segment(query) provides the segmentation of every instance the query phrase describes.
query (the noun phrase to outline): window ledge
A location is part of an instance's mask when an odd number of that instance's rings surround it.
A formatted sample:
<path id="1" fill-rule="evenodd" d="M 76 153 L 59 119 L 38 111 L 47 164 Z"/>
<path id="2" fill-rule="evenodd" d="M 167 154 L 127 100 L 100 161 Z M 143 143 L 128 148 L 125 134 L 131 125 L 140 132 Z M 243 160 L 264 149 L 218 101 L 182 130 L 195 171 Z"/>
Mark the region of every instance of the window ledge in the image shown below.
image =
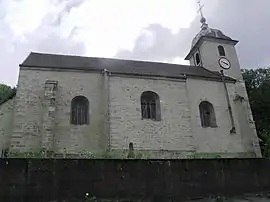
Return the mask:
<path id="1" fill-rule="evenodd" d="M 203 128 L 218 128 L 218 126 L 200 126 Z"/>
<path id="2" fill-rule="evenodd" d="M 141 120 L 150 120 L 156 122 L 160 122 L 162 120 L 160 119 L 153 119 L 141 118 Z"/>

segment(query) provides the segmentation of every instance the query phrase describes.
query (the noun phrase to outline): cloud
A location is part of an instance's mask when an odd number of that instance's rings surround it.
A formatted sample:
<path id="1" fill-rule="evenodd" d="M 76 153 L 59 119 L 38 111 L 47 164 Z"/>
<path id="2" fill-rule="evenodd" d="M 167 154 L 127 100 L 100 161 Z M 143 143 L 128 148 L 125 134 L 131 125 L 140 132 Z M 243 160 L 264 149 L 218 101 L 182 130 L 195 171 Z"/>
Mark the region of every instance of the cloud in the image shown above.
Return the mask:
<path id="1" fill-rule="evenodd" d="M 212 14 L 210 19 L 211 25 L 216 26 L 223 30 L 225 34 L 231 36 L 235 39 L 239 40 L 237 47 L 238 54 L 242 68 L 252 68 L 270 66 L 270 59 L 269 55 L 270 51 L 270 43 L 269 39 L 270 33 L 270 26 L 268 26 L 270 21 L 270 12 L 269 14 L 270 0 L 263 0 L 257 1 L 249 0 L 241 1 L 227 0 L 225 1 L 220 1 L 218 8 Z"/>
<path id="2" fill-rule="evenodd" d="M 51 25 L 58 26 L 56 25 L 61 25 L 61 24 L 63 21 L 65 16 L 69 14 L 70 14 L 71 10 L 80 6 L 86 1 L 84 0 L 55 0 L 51 2 L 53 2 L 53 6 L 57 7 L 56 8 L 60 7 L 60 9 L 56 9 L 57 13 L 55 13 L 55 17 L 51 23 Z M 50 14 L 47 16 L 50 17 Z"/>
<path id="3" fill-rule="evenodd" d="M 65 19 L 72 10 L 73 9 L 77 8 L 85 2 L 82 0 L 59 0 L 55 1 L 52 1 L 52 4 L 47 4 L 48 8 L 43 8 L 50 10 L 42 16 L 38 26 L 33 31 L 29 32 L 27 29 L 23 32 L 16 33 L 15 28 L 11 26 L 18 22 L 12 21 L 17 19 L 15 15 L 9 16 L 9 12 L 4 12 L 11 6 L 7 3 L 2 3 L 8 1 L 0 1 L 0 18 L 0 36 L 0 42 L 1 46 L 0 53 L 1 57 L 0 76 L 0 83 L 5 83 L 10 85 L 14 85 L 17 83 L 18 71 L 18 66 L 26 57 L 31 51 L 68 54 L 85 55 L 85 46 L 83 42 L 74 40 L 74 37 L 76 33 L 76 27 L 73 28 L 64 35 L 62 34 L 63 30 L 62 25 L 65 21 Z M 15 3 L 23 7 L 20 9 L 27 9 L 26 6 L 27 0 L 23 1 L 10 1 L 11 3 Z M 47 5 L 45 4 L 41 6 Z"/>
<path id="4" fill-rule="evenodd" d="M 262 0 L 258 1 L 250 0 L 241 1 L 229 0 L 220 0 L 215 2 L 214 6 L 211 0 L 204 0 L 205 8 L 204 14 L 210 27 L 219 29 L 232 38 L 241 41 L 237 46 L 238 54 L 242 68 L 250 68 L 263 67 L 270 64 L 270 59 L 269 55 L 270 49 L 270 42 L 269 38 L 270 34 L 270 26 L 268 26 L 270 19 L 269 9 L 270 5 L 270 0 Z M 177 33 L 174 33 L 169 29 L 159 24 L 152 24 L 146 27 L 144 32 L 136 39 L 134 47 L 130 50 L 119 50 L 115 57 L 122 58 L 147 60 L 164 61 L 171 61 L 175 57 L 184 58 L 190 49 L 192 38 L 200 31 L 199 19 L 198 15 L 195 20 L 191 23 L 189 27 L 185 29 L 179 29 Z"/>
<path id="5" fill-rule="evenodd" d="M 183 63 L 183 59 L 189 51 L 193 37 L 198 33 L 200 28 L 199 15 L 195 18 L 195 1 L 186 0 L 156 1 L 148 1 L 136 0 L 124 3 L 120 0 L 116 0 L 112 2 L 105 0 L 40 0 L 36 1 L 30 0 L 0 0 L 0 52 L 1 56 L 0 67 L 0 81 L 11 85 L 17 84 L 18 66 L 31 51 L 81 55 L 124 58 L 157 61 L 179 62 Z M 210 27 L 221 29 L 227 35 L 241 42 L 237 46 L 238 53 L 242 67 L 247 68 L 268 65 L 270 59 L 266 53 L 270 52 L 268 39 L 270 35 L 269 28 L 270 15 L 268 11 L 270 1 L 262 0 L 255 2 L 251 0 L 202 0 L 205 6 L 204 14 Z"/>
<path id="6" fill-rule="evenodd" d="M 22 62 L 29 53 L 31 51 L 83 55 L 99 57 L 113 57 L 118 49 L 132 48 L 134 41 L 143 27 L 149 24 L 160 23 L 164 27 L 168 27 L 172 30 L 176 30 L 180 27 L 188 27 L 194 16 L 195 12 L 194 6 L 195 2 L 188 0 L 170 0 L 169 4 L 166 0 L 159 1 L 151 0 L 147 1 L 139 0 L 124 1 L 120 0 L 111 1 L 103 0 L 34 0 L 16 0 L 0 1 L 0 35 L 2 35 L 0 42 L 2 47 L 1 54 L 5 55 L 5 59 L 0 61 L 0 71 L 5 72 L 5 76 L 0 75 L 0 82 L 4 82 L 13 85 L 17 83 L 18 68 L 18 64 Z M 153 42 L 149 41 L 147 49 Z"/>
<path id="7" fill-rule="evenodd" d="M 187 50 L 189 49 L 190 45 L 189 43 L 186 43 L 186 41 L 191 41 L 192 37 L 189 34 L 189 29 L 180 29 L 177 33 L 173 33 L 170 29 L 163 26 L 159 24 L 151 24 L 145 28 L 141 35 L 136 39 L 135 44 L 132 50 L 120 50 L 115 56 L 119 58 L 138 59 L 148 60 L 163 61 L 167 61 L 172 60 L 177 57 L 183 57 Z"/>

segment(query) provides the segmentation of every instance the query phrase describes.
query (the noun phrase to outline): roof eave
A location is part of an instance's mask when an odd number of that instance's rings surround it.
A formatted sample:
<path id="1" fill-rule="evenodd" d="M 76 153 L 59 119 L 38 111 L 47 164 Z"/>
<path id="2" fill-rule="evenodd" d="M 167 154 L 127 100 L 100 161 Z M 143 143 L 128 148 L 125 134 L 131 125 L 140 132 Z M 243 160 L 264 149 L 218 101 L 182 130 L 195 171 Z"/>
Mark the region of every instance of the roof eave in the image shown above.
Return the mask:
<path id="1" fill-rule="evenodd" d="M 201 44 L 202 44 L 203 40 L 208 39 L 214 39 L 220 41 L 227 42 L 233 45 L 235 45 L 240 41 L 229 39 L 225 39 L 217 38 L 209 36 L 202 36 L 196 43 L 192 48 L 185 58 L 185 60 L 189 60 L 194 53 Z"/>

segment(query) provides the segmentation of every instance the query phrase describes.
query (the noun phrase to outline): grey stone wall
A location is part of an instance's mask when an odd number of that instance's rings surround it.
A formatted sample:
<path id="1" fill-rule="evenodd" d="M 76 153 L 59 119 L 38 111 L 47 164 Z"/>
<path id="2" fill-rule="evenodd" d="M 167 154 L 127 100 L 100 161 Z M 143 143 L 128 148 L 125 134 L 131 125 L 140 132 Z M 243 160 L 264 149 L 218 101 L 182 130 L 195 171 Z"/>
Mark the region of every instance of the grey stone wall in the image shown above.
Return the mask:
<path id="1" fill-rule="evenodd" d="M 244 82 L 240 80 L 234 85 L 235 91 L 234 95 L 232 95 L 233 103 L 236 113 L 235 117 L 236 116 L 239 122 L 240 126 L 240 130 L 242 137 L 245 150 L 249 151 L 253 151 L 256 155 L 256 157 L 260 157 L 262 156 L 260 148 L 259 141 L 257 134 L 256 129 L 251 110 L 248 97 L 245 86 Z"/>
<path id="2" fill-rule="evenodd" d="M 254 152 L 257 157 L 261 157 L 261 153 L 258 139 L 251 111 L 247 94 L 244 82 L 242 76 L 239 62 L 236 50 L 234 45 L 226 42 L 221 42 L 214 39 L 206 39 L 199 48 L 200 52 L 202 61 L 204 67 L 212 71 L 218 71 L 222 70 L 218 63 L 219 58 L 218 50 L 218 46 L 221 45 L 224 47 L 226 55 L 225 57 L 229 60 L 231 64 L 231 68 L 227 70 L 223 70 L 224 74 L 236 79 L 237 81 L 235 85 L 231 85 L 231 87 L 228 87 L 229 92 L 235 120 L 238 125 L 238 132 L 241 133 L 242 144 L 245 151 Z M 236 101 L 235 100 L 236 95 L 242 97 L 243 99 Z M 192 64 L 192 59 L 190 61 Z"/>
<path id="3" fill-rule="evenodd" d="M 42 110 L 41 115 L 41 144 L 42 150 L 47 151 L 53 151 L 54 149 L 54 142 L 56 129 L 55 126 L 56 118 L 55 120 L 56 112 L 56 105 L 57 107 L 56 101 L 58 97 L 57 96 L 57 92 L 58 82 L 56 81 L 48 80 L 45 82 L 44 91 L 44 95 L 41 102 L 42 107 L 41 105 Z"/>
<path id="4" fill-rule="evenodd" d="M 43 147 L 58 153 L 77 154 L 83 152 L 102 152 L 109 148 L 116 151 L 127 150 L 130 142 L 134 143 L 134 149 L 143 153 L 147 153 L 147 157 L 154 158 L 190 158 L 197 153 L 207 156 L 216 154 L 222 157 L 232 157 L 243 156 L 248 157 L 258 153 L 258 148 L 256 132 L 248 118 L 239 118 L 242 109 L 234 101 L 237 90 L 235 84 L 227 84 L 236 126 L 236 134 L 230 134 L 231 124 L 227 106 L 224 87 L 221 82 L 193 79 L 179 80 L 163 78 L 111 75 L 107 72 L 99 73 L 80 71 L 61 71 L 23 68 L 20 72 L 18 89 L 15 101 L 13 130 L 11 140 L 11 151 L 16 152 L 40 151 Z M 146 120 L 141 118 L 141 111 L 140 96 L 145 91 L 154 91 L 160 96 L 161 116 L 161 121 Z M 81 126 L 70 125 L 71 100 L 78 95 L 85 96 L 89 101 L 90 124 Z M 206 99 L 214 105 L 218 128 L 202 128 L 199 113 L 199 103 Z M 50 97 L 44 96 L 45 90 L 45 84 L 48 80 L 57 82 L 57 89 L 55 93 L 55 104 L 51 106 Z M 53 108 L 53 120 L 48 116 Z M 248 132 L 248 127 L 254 130 Z M 248 111 L 246 117 L 250 117 Z"/>
<path id="5" fill-rule="evenodd" d="M 225 90 L 222 82 L 218 82 L 203 80 L 188 79 L 187 83 L 191 108 L 192 125 L 196 142 L 198 152 L 219 153 L 231 153 L 246 152 L 243 147 L 242 140 L 239 127 L 237 120 L 235 120 L 236 124 L 236 134 L 229 134 L 232 127 L 228 110 L 227 103 L 225 95 Z M 215 111 L 217 126 L 216 128 L 202 128 L 199 111 L 199 105 L 201 101 L 209 101 L 213 106 Z M 233 90 L 233 84 L 226 84 L 231 87 L 227 89 Z M 233 107 L 233 114 L 235 117 L 235 111 Z"/>
<path id="6" fill-rule="evenodd" d="M 4 149 L 9 148 L 10 138 L 12 130 L 13 115 L 14 99 L 13 97 L 13 99 L 9 100 L 1 105 L 0 106 L 0 152 Z"/>
<path id="7" fill-rule="evenodd" d="M 114 76 L 110 78 L 110 125 L 111 145 L 112 149 L 127 149 L 130 142 L 133 142 L 135 150 L 162 150 L 175 152 L 176 151 L 187 151 L 194 150 L 194 141 L 191 126 L 191 118 L 189 101 L 187 95 L 186 85 L 185 81 L 161 80 L 162 79 L 147 78 L 115 77 Z M 160 98 L 161 114 L 161 121 L 146 120 L 141 118 L 141 109 L 140 100 L 141 94 L 145 91 L 152 91 L 158 94 Z"/>
<path id="8" fill-rule="evenodd" d="M 200 50 L 201 58 L 204 67 L 212 71 L 219 71 L 223 68 L 220 67 L 218 63 L 219 59 L 218 46 L 221 45 L 225 48 L 226 58 L 229 60 L 231 64 L 231 68 L 228 70 L 224 70 L 226 74 L 227 75 L 232 77 L 238 80 L 241 76 L 240 64 L 239 63 L 236 50 L 234 46 L 234 45 L 224 42 L 225 43 L 220 43 L 214 40 L 214 39 L 204 41 L 199 49 Z"/>
<path id="9" fill-rule="evenodd" d="M 102 110 L 101 97 L 101 93 L 103 90 L 102 79 L 102 75 L 98 73 L 93 73 L 70 71 L 46 71 L 38 69 L 33 70 L 21 69 L 19 79 L 16 101 L 14 125 L 14 129 L 11 146 L 13 151 L 18 151 L 22 152 L 29 151 L 39 151 L 41 148 L 41 135 L 42 119 L 44 111 L 42 111 L 42 104 L 44 97 L 44 85 L 47 80 L 52 80 L 58 82 L 55 117 L 55 124 L 54 151 L 57 153 L 77 153 L 85 151 L 91 151 L 89 152 L 99 151 L 105 148 L 107 144 L 106 139 L 104 136 L 104 114 Z M 90 121 L 89 125 L 78 126 L 70 124 L 70 118 L 71 100 L 77 95 L 83 95 L 89 100 L 90 108 L 89 106 Z"/>

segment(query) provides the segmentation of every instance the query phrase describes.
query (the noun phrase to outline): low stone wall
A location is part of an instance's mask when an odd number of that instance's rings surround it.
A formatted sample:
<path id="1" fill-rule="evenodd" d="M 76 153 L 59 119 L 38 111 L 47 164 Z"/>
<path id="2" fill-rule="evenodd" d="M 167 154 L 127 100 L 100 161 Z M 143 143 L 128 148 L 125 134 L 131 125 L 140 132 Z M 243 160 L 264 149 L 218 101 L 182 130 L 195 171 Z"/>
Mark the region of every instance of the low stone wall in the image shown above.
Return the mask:
<path id="1" fill-rule="evenodd" d="M 265 159 L 231 159 L 203 160 L 111 160 L 45 159 L 2 159 L 0 162 L 0 198 L 4 201 L 27 201 L 27 202 L 44 200 L 43 201 L 71 199 L 76 199 L 84 201 L 86 197 L 95 197 L 99 199 L 109 199 L 113 201 L 119 200 L 138 201 L 180 201 L 185 199 L 209 197 L 210 196 L 232 196 L 255 192 L 270 191 L 270 161 Z"/>

